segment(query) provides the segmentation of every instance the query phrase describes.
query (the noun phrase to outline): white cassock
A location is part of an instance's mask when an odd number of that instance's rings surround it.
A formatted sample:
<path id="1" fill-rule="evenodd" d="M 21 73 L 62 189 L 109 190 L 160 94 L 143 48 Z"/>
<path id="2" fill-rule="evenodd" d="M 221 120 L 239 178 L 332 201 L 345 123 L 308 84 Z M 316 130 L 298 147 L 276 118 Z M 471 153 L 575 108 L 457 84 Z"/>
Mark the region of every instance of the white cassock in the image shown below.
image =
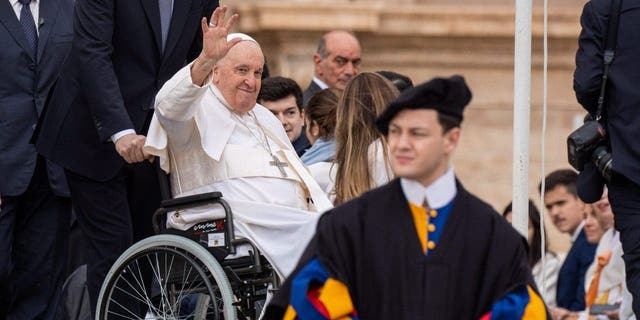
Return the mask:
<path id="1" fill-rule="evenodd" d="M 240 114 L 233 111 L 210 79 L 201 87 L 192 83 L 189 64 L 166 82 L 156 97 L 155 111 L 146 140 L 145 151 L 159 157 L 161 168 L 170 174 L 172 193 L 174 197 L 217 191 L 221 192 L 233 212 L 236 235 L 249 238 L 272 264 L 281 276 L 286 277 L 293 269 L 308 242 L 315 232 L 316 222 L 322 212 L 331 208 L 331 204 L 315 181 L 309 174 L 296 154 L 281 124 L 269 110 L 258 104 L 249 113 Z M 168 216 L 167 228 L 187 229 L 197 222 L 225 217 L 220 205 L 186 210 Z M 275 166 L 272 154 L 276 155 L 279 161 L 286 162 L 286 167 Z"/>

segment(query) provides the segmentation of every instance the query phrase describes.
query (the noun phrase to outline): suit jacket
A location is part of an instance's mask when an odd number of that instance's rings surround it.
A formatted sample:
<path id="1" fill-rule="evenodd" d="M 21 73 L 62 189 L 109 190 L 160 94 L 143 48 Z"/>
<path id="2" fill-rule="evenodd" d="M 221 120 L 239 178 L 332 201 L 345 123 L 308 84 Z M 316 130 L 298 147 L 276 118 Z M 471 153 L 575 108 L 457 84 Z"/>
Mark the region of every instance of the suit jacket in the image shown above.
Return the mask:
<path id="1" fill-rule="evenodd" d="M 308 87 L 307 87 L 303 93 L 303 106 L 306 106 L 307 103 L 313 94 L 318 91 L 322 90 L 320 86 L 312 80 Z"/>
<path id="2" fill-rule="evenodd" d="M 37 144 L 38 152 L 69 170 L 95 180 L 102 181 L 112 178 L 124 164 L 124 160 L 118 155 L 110 138 L 113 134 L 126 129 L 133 129 L 140 134 L 145 134 L 151 114 L 155 94 L 174 73 L 200 53 L 202 39 L 199 20 L 204 16 L 209 17 L 219 2 L 212 0 L 175 0 L 170 27 L 164 52 L 162 46 L 160 16 L 157 0 L 76 0 L 74 19 L 75 38 L 70 56 L 63 68 L 59 83 L 51 98 L 47 113 L 42 121 Z"/>
<path id="3" fill-rule="evenodd" d="M 73 0 L 55 0 L 39 1 L 39 12 L 40 20 L 37 57 L 33 56 L 20 23 L 8 0 L 1 0 L 0 5 L 0 87 L 0 195 L 5 196 L 16 196 L 25 192 L 33 176 L 37 158 L 35 146 L 29 143 L 38 119 L 42 112 L 48 95 L 57 78 L 60 68 L 68 54 L 73 36 L 72 14 Z M 48 162 L 47 167 L 50 185 L 56 195 L 69 196 L 62 169 Z"/>
<path id="4" fill-rule="evenodd" d="M 584 230 L 581 230 L 576 240 L 568 253 L 566 258 L 561 268 L 558 276 L 556 301 L 558 306 L 573 311 L 580 311 L 585 309 L 585 289 L 584 284 L 586 272 L 594 259 L 597 244 L 590 244 L 587 240 Z"/>
<path id="5" fill-rule="evenodd" d="M 305 130 L 303 130 L 300 135 L 296 140 L 292 142 L 292 144 L 298 156 L 301 157 L 311 146 L 311 145 L 306 135 Z"/>
<path id="6" fill-rule="evenodd" d="M 640 64 L 636 62 L 640 54 L 640 30 L 637 26 L 637 22 L 640 17 L 640 3 L 636 1 L 623 1 L 620 15 L 615 56 L 610 68 L 605 101 L 604 112 L 607 119 L 607 132 L 611 145 L 613 160 L 613 170 L 622 174 L 637 184 L 640 184 L 640 140 L 636 138 L 640 135 L 640 127 L 636 124 L 640 122 L 640 92 L 637 88 L 640 78 Z M 610 13 L 611 0 L 591 0 L 585 4 L 581 19 L 582 30 L 579 39 L 579 48 L 576 55 L 576 69 L 574 75 L 574 89 L 578 100 L 582 106 L 593 115 L 596 111 L 603 70 L 603 54 L 608 25 L 608 17 Z"/>

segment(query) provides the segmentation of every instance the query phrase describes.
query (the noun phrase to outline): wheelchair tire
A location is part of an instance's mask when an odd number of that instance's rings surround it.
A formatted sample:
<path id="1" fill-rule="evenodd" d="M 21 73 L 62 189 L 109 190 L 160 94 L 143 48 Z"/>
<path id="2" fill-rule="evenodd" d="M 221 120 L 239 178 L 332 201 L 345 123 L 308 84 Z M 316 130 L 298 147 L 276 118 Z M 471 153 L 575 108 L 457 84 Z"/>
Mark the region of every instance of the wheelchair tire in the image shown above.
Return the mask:
<path id="1" fill-rule="evenodd" d="M 100 291 L 96 312 L 96 319 L 134 318 L 168 319 L 236 319 L 236 309 L 234 305 L 234 297 L 231 286 L 224 271 L 218 262 L 204 247 L 189 239 L 174 235 L 156 235 L 138 242 L 123 253 L 114 264 L 108 273 Z M 152 279 L 142 280 L 143 274 L 150 275 Z"/>

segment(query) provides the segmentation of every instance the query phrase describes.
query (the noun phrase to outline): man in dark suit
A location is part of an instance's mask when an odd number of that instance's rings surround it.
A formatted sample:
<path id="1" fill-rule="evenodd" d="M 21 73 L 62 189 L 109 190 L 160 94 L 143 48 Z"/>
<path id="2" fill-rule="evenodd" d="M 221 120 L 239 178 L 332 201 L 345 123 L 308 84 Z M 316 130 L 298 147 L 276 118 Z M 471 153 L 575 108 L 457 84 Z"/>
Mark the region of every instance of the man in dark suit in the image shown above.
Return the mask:
<path id="1" fill-rule="evenodd" d="M 314 67 L 314 76 L 312 81 L 303 94 L 303 103 L 306 105 L 312 94 L 317 91 L 327 88 L 335 88 L 344 89 L 346 85 L 359 71 L 361 60 L 361 48 L 358 40 L 353 33 L 341 30 L 329 31 L 324 35 L 319 42 L 317 50 L 313 57 Z"/>
<path id="2" fill-rule="evenodd" d="M 92 310 L 94 311 L 103 279 L 116 258 L 135 241 L 152 234 L 151 217 L 160 200 L 159 188 L 154 167 L 148 162 L 142 150 L 156 92 L 174 73 L 200 53 L 202 40 L 200 24 L 203 17 L 209 17 L 218 3 L 212 0 L 77 0 L 75 6 L 73 48 L 63 70 L 41 127 L 37 143 L 38 151 L 52 161 L 64 167 L 80 225 L 88 241 L 86 259 L 88 265 L 87 278 Z"/>
<path id="3" fill-rule="evenodd" d="M 617 32 L 617 41 L 614 58 L 609 70 L 608 81 L 604 102 L 602 123 L 605 127 L 612 157 L 612 169 L 611 180 L 607 183 L 610 201 L 615 218 L 615 228 L 619 231 L 623 250 L 626 270 L 627 286 L 633 297 L 633 311 L 640 318 L 640 140 L 636 137 L 640 136 L 640 92 L 637 87 L 640 80 L 640 64 L 637 60 L 640 53 L 640 29 L 637 24 L 640 14 L 640 3 L 636 1 L 622 1 Z M 576 69 L 574 75 L 574 89 L 579 103 L 592 115 L 596 114 L 597 105 L 604 67 L 603 62 L 603 54 L 612 0 L 592 0 L 585 4 L 581 19 L 582 29 L 579 40 L 579 48 L 576 55 Z"/>
<path id="4" fill-rule="evenodd" d="M 64 280 L 67 254 L 67 241 L 71 204 L 63 170 L 37 155 L 35 146 L 29 143 L 46 100 L 70 48 L 73 35 L 72 15 L 73 9 L 73 0 L 0 0 L 0 105 L 0 195 L 2 203 L 0 207 L 0 319 L 53 319 L 55 314 Z"/>
<path id="5" fill-rule="evenodd" d="M 562 232 L 571 235 L 573 244 L 559 272 L 557 286 L 556 300 L 558 308 L 551 308 L 555 318 L 560 318 L 572 311 L 581 311 L 585 309 L 585 291 L 584 284 L 586 271 L 594 259 L 597 244 L 588 243 L 583 228 L 587 210 L 592 210 L 578 198 L 576 187 L 577 173 L 570 169 L 555 170 L 545 177 L 545 183 L 544 204 L 555 226 Z"/>

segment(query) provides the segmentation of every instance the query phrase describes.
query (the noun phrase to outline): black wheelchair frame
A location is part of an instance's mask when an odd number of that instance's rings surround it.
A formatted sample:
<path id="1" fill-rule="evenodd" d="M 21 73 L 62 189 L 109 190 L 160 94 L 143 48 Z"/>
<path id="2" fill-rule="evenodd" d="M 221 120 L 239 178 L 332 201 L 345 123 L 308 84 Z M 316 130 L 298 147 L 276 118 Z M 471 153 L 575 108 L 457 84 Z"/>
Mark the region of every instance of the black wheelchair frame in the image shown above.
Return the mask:
<path id="1" fill-rule="evenodd" d="M 145 311 L 128 305 L 146 305 L 147 314 L 139 319 L 153 318 L 200 319 L 258 319 L 265 302 L 268 292 L 276 291 L 280 283 L 278 275 L 265 258 L 259 254 L 258 248 L 248 239 L 235 237 L 232 210 L 219 191 L 175 198 L 171 198 L 169 176 L 160 169 L 156 158 L 156 164 L 163 200 L 153 216 L 152 222 L 156 236 L 145 239 L 134 245 L 121 255 L 109 272 L 101 290 L 96 315 L 96 319 L 135 318 Z M 218 203 L 224 210 L 226 216 L 222 219 L 201 222 L 186 230 L 166 229 L 166 217 L 168 213 Z M 213 233 L 224 233 L 224 245 L 211 247 L 207 243 L 206 238 Z M 239 245 L 249 245 L 249 256 L 232 259 L 224 259 L 229 255 L 235 254 Z M 146 269 L 151 269 L 151 281 L 144 275 L 150 272 Z"/>

